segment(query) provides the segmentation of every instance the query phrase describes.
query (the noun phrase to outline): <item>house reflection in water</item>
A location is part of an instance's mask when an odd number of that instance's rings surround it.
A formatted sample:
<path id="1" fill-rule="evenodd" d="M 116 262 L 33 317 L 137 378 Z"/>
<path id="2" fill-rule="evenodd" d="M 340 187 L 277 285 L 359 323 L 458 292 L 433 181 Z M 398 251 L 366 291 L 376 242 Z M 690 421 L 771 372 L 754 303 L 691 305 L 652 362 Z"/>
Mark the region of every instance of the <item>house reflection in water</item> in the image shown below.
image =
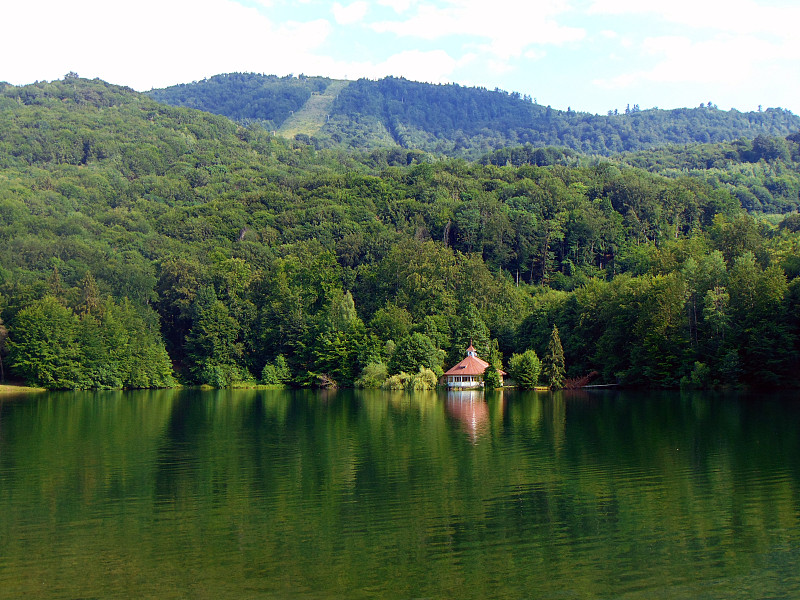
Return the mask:
<path id="1" fill-rule="evenodd" d="M 473 443 L 477 442 L 478 438 L 488 434 L 490 429 L 489 407 L 484 398 L 484 394 L 482 390 L 447 391 L 446 408 L 448 414 L 459 421 L 468 434 Z"/>

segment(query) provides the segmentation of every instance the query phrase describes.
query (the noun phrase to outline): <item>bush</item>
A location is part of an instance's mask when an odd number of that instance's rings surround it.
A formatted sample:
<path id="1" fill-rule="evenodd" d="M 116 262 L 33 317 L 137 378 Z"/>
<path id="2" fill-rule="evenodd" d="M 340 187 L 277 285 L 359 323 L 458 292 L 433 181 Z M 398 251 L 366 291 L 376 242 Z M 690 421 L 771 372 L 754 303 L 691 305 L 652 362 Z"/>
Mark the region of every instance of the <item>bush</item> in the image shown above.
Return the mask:
<path id="1" fill-rule="evenodd" d="M 400 390 L 404 389 L 414 391 L 430 390 L 435 389 L 438 379 L 433 370 L 424 367 L 420 367 L 419 371 L 413 375 L 403 372 L 397 374 L 389 377 L 383 382 L 382 388 L 392 390 Z"/>
<path id="2" fill-rule="evenodd" d="M 496 389 L 502 386 L 501 382 L 497 367 L 490 364 L 486 369 L 484 373 L 484 385 L 485 389 Z"/>
<path id="3" fill-rule="evenodd" d="M 680 388 L 701 389 L 707 389 L 712 387 L 711 370 L 705 363 L 696 360 L 692 371 L 688 376 L 686 375 L 681 378 L 680 383 Z"/>
<path id="4" fill-rule="evenodd" d="M 291 374 L 285 358 L 281 355 L 279 355 L 272 364 L 268 363 L 263 367 L 261 379 L 263 384 L 272 385 L 284 384 L 291 380 Z"/>
<path id="5" fill-rule="evenodd" d="M 420 367 L 419 372 L 410 377 L 410 378 L 406 383 L 406 389 L 418 391 L 435 389 L 437 384 L 437 376 L 432 370 L 424 367 Z"/>
<path id="6" fill-rule="evenodd" d="M 401 372 L 387 378 L 384 382 L 382 386 L 383 389 L 394 390 L 400 390 L 405 389 L 407 383 L 411 377 L 406 372 Z"/>
<path id="7" fill-rule="evenodd" d="M 537 385 L 541 368 L 541 363 L 534 350 L 528 350 L 521 354 L 514 354 L 509 361 L 509 373 L 519 387 L 525 389 L 532 389 Z"/>
<path id="8" fill-rule="evenodd" d="M 355 382 L 356 387 L 363 388 L 377 389 L 382 387 L 387 378 L 387 367 L 385 363 L 381 362 L 371 362 L 366 365 L 362 371 L 360 376 Z"/>

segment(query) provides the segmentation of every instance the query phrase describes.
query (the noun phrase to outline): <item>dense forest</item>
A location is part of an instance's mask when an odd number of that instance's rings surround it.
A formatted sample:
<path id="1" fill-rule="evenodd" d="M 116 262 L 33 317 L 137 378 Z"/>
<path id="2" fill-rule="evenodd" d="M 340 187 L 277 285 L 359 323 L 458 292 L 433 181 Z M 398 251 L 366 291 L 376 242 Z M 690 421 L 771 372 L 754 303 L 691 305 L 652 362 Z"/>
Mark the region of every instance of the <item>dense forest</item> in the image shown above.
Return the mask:
<path id="1" fill-rule="evenodd" d="M 632 166 L 675 179 L 694 178 L 730 192 L 747 211 L 761 213 L 786 213 L 798 210 L 800 189 L 800 132 L 781 138 L 760 135 L 751 140 L 745 138 L 714 144 L 668 145 L 651 150 L 615 155 L 607 160 L 618 165 Z M 581 166 L 596 164 L 597 160 L 566 148 L 551 147 L 537 148 L 529 144 L 524 146 L 504 148 L 483 156 L 479 162 L 492 165 Z"/>
<path id="2" fill-rule="evenodd" d="M 152 90 L 148 94 L 159 102 L 177 106 L 193 108 L 225 116 L 243 123 L 257 120 L 266 130 L 272 130 L 278 127 L 294 112 L 300 110 L 313 93 L 325 90 L 332 80 L 323 77 L 289 76 L 282 77 L 239 73 L 217 75 L 197 82 Z"/>
<path id="3" fill-rule="evenodd" d="M 504 366 L 529 349 L 544 358 L 555 325 L 561 336 L 568 378 L 578 378 L 596 370 L 600 381 L 649 386 L 792 385 L 800 360 L 800 219 L 797 214 L 766 220 L 736 192 L 767 185 L 765 177 L 784 177 L 789 190 L 799 176 L 797 135 L 629 154 L 602 161 L 567 150 L 522 148 L 472 162 L 399 147 L 349 152 L 275 138 L 257 120 L 244 124 L 193 109 L 169 106 L 125 88 L 71 76 L 63 80 L 20 87 L 0 84 L 0 373 L 52 388 L 168 386 L 175 381 L 222 386 L 255 381 L 301 385 L 379 385 L 390 376 L 426 368 L 438 374 L 461 358 L 471 339 L 482 356 L 500 358 Z M 782 193 L 784 211 L 799 205 L 796 193 Z M 735 172 L 742 184 L 732 186 L 726 177 Z"/>
<path id="4" fill-rule="evenodd" d="M 800 118 L 785 110 L 772 109 L 756 112 L 722 111 L 709 101 L 694 109 L 642 109 L 636 104 L 597 115 L 539 105 L 534 98 L 500 90 L 420 83 L 400 78 L 387 77 L 376 81 L 364 79 L 352 82 L 339 93 L 323 126 L 311 139 L 317 148 L 342 148 L 367 150 L 395 145 L 456 157 L 476 159 L 485 153 L 509 146 L 530 144 L 536 147 L 561 146 L 587 154 L 605 155 L 653 148 L 667 144 L 714 143 L 761 136 L 782 137 L 800 130 Z M 324 90 L 331 80 L 318 77 L 281 77 L 253 74 L 235 73 L 215 76 L 206 80 L 149 92 L 154 99 L 174 105 L 198 108 L 242 122 L 259 121 L 269 130 L 279 127 L 292 112 L 300 110 L 310 94 Z"/>

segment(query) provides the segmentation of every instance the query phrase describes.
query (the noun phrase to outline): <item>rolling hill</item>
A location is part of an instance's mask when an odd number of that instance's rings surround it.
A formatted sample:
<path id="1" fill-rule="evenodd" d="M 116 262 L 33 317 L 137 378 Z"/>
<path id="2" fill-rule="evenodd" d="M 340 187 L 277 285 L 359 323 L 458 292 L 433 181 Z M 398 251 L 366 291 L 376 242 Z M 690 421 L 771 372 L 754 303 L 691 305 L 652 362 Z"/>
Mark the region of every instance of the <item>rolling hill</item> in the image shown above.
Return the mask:
<path id="1" fill-rule="evenodd" d="M 125 87 L 70 77 L 21 87 L 0 84 L 0 327 L 9 336 L 0 342 L 0 359 L 17 378 L 48 387 L 149 387 L 173 384 L 173 368 L 181 381 L 216 386 L 289 378 L 294 385 L 377 385 L 399 371 L 423 365 L 437 372 L 472 340 L 483 356 L 508 357 L 531 348 L 543 356 L 554 323 L 561 333 L 569 378 L 597 370 L 604 381 L 653 386 L 742 384 L 781 385 L 791 382 L 800 362 L 800 227 L 795 213 L 775 226 L 744 211 L 737 192 L 767 190 L 779 211 L 797 206 L 799 142 L 794 135 L 637 153 L 609 160 L 564 149 L 524 147 L 475 162 L 399 148 L 345 151 L 282 138 L 254 121 L 239 122 L 198 110 L 166 105 Z M 296 97 L 325 95 L 308 81 L 301 83 Z M 340 104 L 356 82 L 341 90 L 331 106 Z"/>
<path id="2" fill-rule="evenodd" d="M 267 129 L 298 133 L 309 138 L 318 148 L 370 149 L 397 145 L 407 149 L 417 149 L 449 156 L 475 158 L 503 147 L 525 144 L 536 146 L 562 146 L 588 154 L 603 155 L 649 149 L 668 144 L 715 143 L 762 135 L 783 137 L 800 130 L 800 117 L 778 107 L 759 112 L 722 111 L 709 103 L 696 108 L 682 108 L 669 110 L 629 108 L 618 114 L 596 115 L 538 105 L 532 98 L 502 91 L 451 85 L 434 85 L 390 77 L 375 81 L 362 79 L 346 85 L 323 77 L 282 77 L 235 73 L 215 76 L 206 80 L 150 91 L 150 96 L 160 102 L 206 110 L 241 122 L 260 121 Z M 285 125 L 296 113 L 312 112 L 314 125 L 295 128 Z M 336 93 L 325 92 L 332 85 Z M 322 98 L 334 100 L 321 103 Z"/>

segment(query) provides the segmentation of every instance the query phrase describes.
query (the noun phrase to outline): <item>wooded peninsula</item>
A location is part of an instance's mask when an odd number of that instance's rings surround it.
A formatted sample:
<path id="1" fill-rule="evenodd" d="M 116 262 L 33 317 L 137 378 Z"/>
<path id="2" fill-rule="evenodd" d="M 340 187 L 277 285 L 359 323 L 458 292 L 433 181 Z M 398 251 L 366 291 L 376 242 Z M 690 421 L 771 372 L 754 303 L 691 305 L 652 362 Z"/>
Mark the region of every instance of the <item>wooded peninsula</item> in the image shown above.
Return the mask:
<path id="1" fill-rule="evenodd" d="M 471 342 L 481 357 L 503 369 L 546 358 L 556 329 L 562 346 L 567 380 L 597 373 L 595 382 L 651 387 L 796 386 L 800 351 L 800 118 L 780 109 L 746 113 L 720 111 L 712 105 L 675 111 L 629 109 L 601 116 L 553 110 L 507 92 L 423 84 L 394 79 L 342 85 L 316 131 L 283 138 L 277 130 L 314 96 L 323 95 L 333 82 L 322 78 L 281 78 L 235 74 L 203 82 L 147 94 L 70 74 L 62 80 L 19 87 L 0 83 L 0 377 L 54 389 L 167 387 L 172 385 L 423 386 L 462 359 Z M 244 91 L 220 88 L 226 80 Z"/>

